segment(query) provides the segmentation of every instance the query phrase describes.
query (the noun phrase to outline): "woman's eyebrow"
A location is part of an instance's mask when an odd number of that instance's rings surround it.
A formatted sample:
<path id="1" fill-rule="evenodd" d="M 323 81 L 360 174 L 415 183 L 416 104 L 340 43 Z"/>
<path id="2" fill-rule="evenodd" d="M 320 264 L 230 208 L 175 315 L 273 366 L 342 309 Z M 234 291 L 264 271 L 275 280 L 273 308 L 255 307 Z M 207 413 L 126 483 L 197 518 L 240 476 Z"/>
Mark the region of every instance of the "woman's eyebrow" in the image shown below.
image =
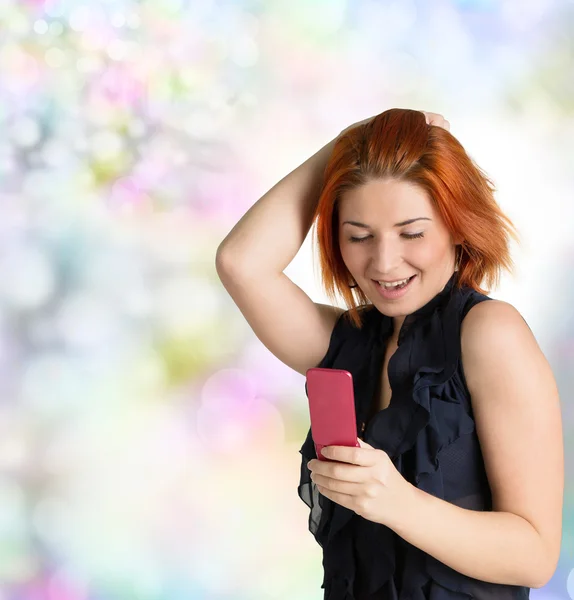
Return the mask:
<path id="1" fill-rule="evenodd" d="M 427 220 L 431 221 L 432 219 L 425 217 L 417 217 L 400 222 L 395 224 L 394 227 L 400 227 L 414 222 L 418 220 Z M 356 221 L 346 221 L 342 224 L 350 224 L 356 226 L 365 228 L 369 228 L 369 225 L 364 224 Z"/>

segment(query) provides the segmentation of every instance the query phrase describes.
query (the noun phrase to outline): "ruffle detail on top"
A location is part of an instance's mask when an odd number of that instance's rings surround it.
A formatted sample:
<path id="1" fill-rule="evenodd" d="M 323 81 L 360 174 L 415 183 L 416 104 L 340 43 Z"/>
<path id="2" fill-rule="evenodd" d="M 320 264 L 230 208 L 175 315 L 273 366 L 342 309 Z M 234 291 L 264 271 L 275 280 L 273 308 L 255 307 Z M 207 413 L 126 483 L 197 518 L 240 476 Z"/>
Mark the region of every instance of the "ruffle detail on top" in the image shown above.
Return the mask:
<path id="1" fill-rule="evenodd" d="M 389 406 L 372 417 L 362 436 L 367 443 L 386 452 L 399 472 L 413 485 L 432 495 L 466 508 L 477 510 L 491 510 L 490 492 L 470 406 L 457 373 L 460 354 L 460 317 L 467 294 L 460 290 L 453 290 L 454 275 L 443 291 L 421 310 L 406 318 L 400 333 L 398 347 L 389 362 L 388 371 L 392 394 Z M 323 550 L 324 600 L 521 600 L 529 598 L 529 588 L 484 582 L 459 573 L 404 540 L 388 527 L 368 520 L 321 495 L 310 478 L 307 462 L 317 457 L 310 429 L 300 451 L 302 458 L 299 496 L 310 508 L 309 529 Z M 338 321 L 328 352 L 318 367 L 348 370 L 352 374 L 358 426 L 366 421 L 382 366 L 390 319 L 374 309 L 361 339 L 360 333 Z M 479 294 L 470 300 L 476 303 L 490 298 Z"/>
<path id="2" fill-rule="evenodd" d="M 449 383 L 455 375 L 459 349 L 457 345 L 458 325 L 456 314 L 447 314 L 457 306 L 447 306 L 444 316 L 439 308 L 404 339 L 389 362 L 389 379 L 393 392 L 388 408 L 375 414 L 365 432 L 364 438 L 367 443 L 386 452 L 399 472 L 418 488 L 440 498 L 446 497 L 441 474 L 439 454 L 462 436 L 474 433 L 475 424 Z M 356 542 L 359 556 L 373 564 L 365 569 L 365 597 L 405 598 L 408 589 L 414 599 L 416 595 L 410 573 L 421 570 L 424 554 L 403 540 L 396 542 L 397 534 L 387 527 L 357 518 L 363 522 L 357 528 Z M 426 362 L 413 373 L 407 372 L 418 342 L 422 342 L 421 337 L 432 340 L 433 352 L 424 357 Z M 408 574 L 404 585 L 397 586 L 394 569 L 395 565 L 396 545 L 404 546 L 404 572 Z M 420 598 L 426 598 L 421 593 L 429 578 L 420 582 Z M 372 553 L 372 548 L 380 548 L 384 551 Z"/>

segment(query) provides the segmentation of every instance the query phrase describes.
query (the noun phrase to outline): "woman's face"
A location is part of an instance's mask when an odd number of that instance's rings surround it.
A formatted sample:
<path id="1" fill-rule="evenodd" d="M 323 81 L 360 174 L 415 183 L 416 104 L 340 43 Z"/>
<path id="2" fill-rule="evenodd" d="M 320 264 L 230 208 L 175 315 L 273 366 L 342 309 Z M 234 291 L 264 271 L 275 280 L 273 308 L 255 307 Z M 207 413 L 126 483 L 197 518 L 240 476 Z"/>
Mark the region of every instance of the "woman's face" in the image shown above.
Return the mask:
<path id="1" fill-rule="evenodd" d="M 455 246 L 449 232 L 426 192 L 417 185 L 390 179 L 372 181 L 356 189 L 343 193 L 339 209 L 339 237 L 341 253 L 347 268 L 369 300 L 385 315 L 398 317 L 410 314 L 423 306 L 441 292 L 455 270 Z M 403 296 L 389 299 L 382 296 L 375 280 L 396 281 L 416 275 Z M 411 219 L 418 219 L 410 224 L 399 224 Z M 347 221 L 361 223 L 365 227 L 347 223 Z"/>

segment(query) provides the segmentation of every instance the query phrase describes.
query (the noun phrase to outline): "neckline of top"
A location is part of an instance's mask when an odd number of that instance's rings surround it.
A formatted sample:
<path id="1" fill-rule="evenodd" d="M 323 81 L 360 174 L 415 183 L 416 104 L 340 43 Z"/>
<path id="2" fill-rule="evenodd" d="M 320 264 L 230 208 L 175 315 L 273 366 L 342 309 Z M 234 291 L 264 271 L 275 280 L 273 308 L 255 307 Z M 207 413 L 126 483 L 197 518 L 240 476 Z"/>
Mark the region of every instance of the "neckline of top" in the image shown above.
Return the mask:
<path id="1" fill-rule="evenodd" d="M 400 330 L 396 346 L 400 346 L 408 332 L 411 330 L 412 326 L 422 318 L 429 316 L 433 313 L 440 307 L 445 305 L 452 295 L 458 278 L 458 271 L 454 271 L 450 278 L 442 290 L 424 305 L 412 313 L 406 316 Z M 379 335 L 376 337 L 377 341 L 382 342 L 387 340 L 392 331 L 393 325 L 393 318 L 384 314 L 377 310 L 380 319 L 379 328 Z"/>

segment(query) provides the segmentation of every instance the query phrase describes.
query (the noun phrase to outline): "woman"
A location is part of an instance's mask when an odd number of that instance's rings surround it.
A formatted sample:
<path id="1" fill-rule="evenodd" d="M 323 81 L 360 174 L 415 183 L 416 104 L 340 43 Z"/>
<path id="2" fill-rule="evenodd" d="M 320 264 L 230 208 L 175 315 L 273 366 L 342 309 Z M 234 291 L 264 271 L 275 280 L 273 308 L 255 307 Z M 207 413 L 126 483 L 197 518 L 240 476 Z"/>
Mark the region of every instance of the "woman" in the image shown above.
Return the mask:
<path id="1" fill-rule="evenodd" d="M 494 200 L 494 187 L 448 130 L 450 125 L 439 114 L 393 108 L 349 128 L 278 183 L 252 207 L 219 246 L 216 263 L 220 279 L 261 341 L 283 362 L 303 375 L 312 367 L 344 369 L 352 373 L 360 448 L 331 446 L 325 454 L 329 461 L 317 460 L 310 429 L 303 445 L 299 496 L 310 508 L 309 529 L 323 550 L 325 600 L 424 599 L 528 599 L 530 587 L 543 587 L 556 569 L 560 549 L 563 484 L 563 451 L 560 403 L 552 371 L 523 317 L 511 304 L 489 298 L 479 285 L 496 283 L 501 268 L 512 269 L 507 238 L 517 238 L 512 224 Z M 297 253 L 315 219 L 323 282 L 330 300 L 339 291 L 348 309 L 315 303 L 282 273 Z"/>

